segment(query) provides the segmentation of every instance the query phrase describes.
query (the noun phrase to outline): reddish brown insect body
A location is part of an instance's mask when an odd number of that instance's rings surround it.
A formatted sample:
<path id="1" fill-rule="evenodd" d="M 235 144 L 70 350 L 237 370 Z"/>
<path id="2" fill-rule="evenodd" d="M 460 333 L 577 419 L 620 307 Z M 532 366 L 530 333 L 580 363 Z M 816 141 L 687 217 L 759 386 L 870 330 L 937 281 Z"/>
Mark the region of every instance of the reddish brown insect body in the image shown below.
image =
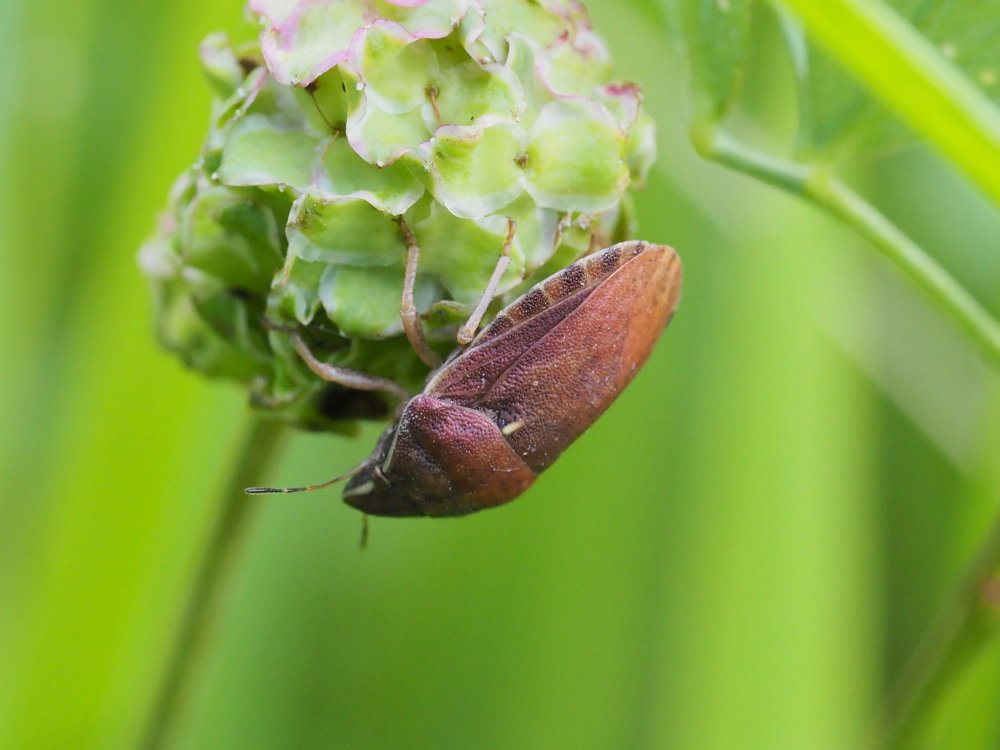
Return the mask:
<path id="1" fill-rule="evenodd" d="M 368 514 L 387 516 L 445 516 L 465 514 L 509 502 L 526 490 L 543 470 L 602 414 L 642 366 L 676 306 L 681 288 L 681 263 L 672 248 L 636 241 L 618 244 L 578 261 L 540 283 L 504 310 L 464 349 L 431 374 L 423 393 L 407 401 L 397 421 L 382 434 L 371 457 L 352 477 L 344 491 L 344 502 Z"/>

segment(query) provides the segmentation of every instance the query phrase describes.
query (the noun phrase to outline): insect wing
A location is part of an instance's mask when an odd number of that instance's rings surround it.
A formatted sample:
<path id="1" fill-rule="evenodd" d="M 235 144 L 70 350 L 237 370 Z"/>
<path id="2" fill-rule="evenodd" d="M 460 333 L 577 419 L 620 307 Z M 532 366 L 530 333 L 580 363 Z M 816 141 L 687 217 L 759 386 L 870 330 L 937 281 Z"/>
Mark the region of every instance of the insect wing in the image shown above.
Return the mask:
<path id="1" fill-rule="evenodd" d="M 673 312 L 679 296 L 681 277 L 679 260 L 672 249 L 640 242 L 622 243 L 581 260 L 539 284 L 501 313 L 461 356 L 444 367 L 429 384 L 426 392 L 451 399 L 490 414 L 513 448 L 535 472 L 543 470 L 610 405 L 647 358 L 659 334 Z"/>

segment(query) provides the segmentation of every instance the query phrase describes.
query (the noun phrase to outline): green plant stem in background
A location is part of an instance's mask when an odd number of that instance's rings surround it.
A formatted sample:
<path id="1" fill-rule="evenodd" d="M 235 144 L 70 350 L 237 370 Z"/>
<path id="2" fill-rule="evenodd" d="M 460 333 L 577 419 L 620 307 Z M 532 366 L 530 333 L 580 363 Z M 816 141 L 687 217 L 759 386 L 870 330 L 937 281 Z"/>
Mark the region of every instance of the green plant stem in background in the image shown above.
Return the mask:
<path id="1" fill-rule="evenodd" d="M 868 0 L 780 0 L 779 5 L 791 9 L 802 21 L 814 39 L 917 133 L 925 137 L 986 192 L 996 205 L 1000 203 L 1000 123 L 1000 112 L 980 90 L 928 40 L 885 3 Z"/>
<path id="2" fill-rule="evenodd" d="M 702 156 L 803 198 L 834 215 L 865 238 L 913 280 L 976 341 L 987 357 L 1000 367 L 1000 324 L 942 267 L 874 207 L 842 181 L 824 169 L 783 160 L 747 147 L 734 141 L 715 125 L 704 123 L 696 126 L 693 132 L 693 142 Z"/>
<path id="3" fill-rule="evenodd" d="M 280 422 L 254 417 L 247 430 L 235 462 L 222 486 L 218 514 L 189 594 L 163 678 L 149 717 L 140 746 L 145 750 L 156 750 L 169 747 L 199 671 L 220 607 L 242 541 L 261 500 L 243 493 L 245 487 L 260 484 L 287 431 Z"/>
<path id="4" fill-rule="evenodd" d="M 1000 366 L 1000 325 L 964 288 L 915 243 L 867 201 L 825 169 L 779 159 L 737 143 L 713 123 L 702 122 L 693 129 L 692 139 L 700 155 L 805 199 L 831 213 L 868 240 L 921 287 L 945 311 L 966 330 L 995 364 Z M 975 616 L 981 611 L 982 595 L 1000 565 L 1000 518 L 948 602 L 897 679 L 878 727 L 876 746 L 895 746 L 902 741 L 969 655 L 977 651 L 996 630 Z"/>
<path id="5" fill-rule="evenodd" d="M 995 604 L 990 593 L 1000 562 L 1000 519 L 996 519 L 988 536 L 943 608 L 898 676 L 890 692 L 874 743 L 875 747 L 897 747 L 903 745 L 922 717 L 926 715 L 950 680 L 996 631 Z"/>

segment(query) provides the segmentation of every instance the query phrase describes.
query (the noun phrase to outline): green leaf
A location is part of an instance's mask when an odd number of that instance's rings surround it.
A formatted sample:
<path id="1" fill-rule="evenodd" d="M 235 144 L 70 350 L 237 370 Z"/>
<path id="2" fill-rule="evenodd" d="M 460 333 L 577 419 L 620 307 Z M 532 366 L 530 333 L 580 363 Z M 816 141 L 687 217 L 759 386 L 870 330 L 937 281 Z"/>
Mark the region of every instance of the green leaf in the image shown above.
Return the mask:
<path id="1" fill-rule="evenodd" d="M 626 158 L 629 170 L 632 187 L 640 188 L 644 185 L 650 169 L 656 157 L 656 130 L 655 121 L 648 113 L 642 112 L 629 131 L 626 147 Z"/>
<path id="2" fill-rule="evenodd" d="M 290 215 L 287 231 L 289 242 L 288 254 L 291 262 L 298 257 L 310 262 L 345 263 L 363 266 L 383 266 L 401 262 L 405 255 L 406 248 L 399 230 L 391 218 L 364 200 L 347 198 L 326 201 L 308 194 L 297 200 Z"/>
<path id="3" fill-rule="evenodd" d="M 471 54 L 478 59 L 487 55 L 498 60 L 502 60 L 507 49 L 508 41 L 511 35 L 523 35 L 543 47 L 553 43 L 567 28 L 567 24 L 553 14 L 546 11 L 543 3 L 537 3 L 530 0 L 505 0 L 501 2 L 492 2 L 489 7 L 489 22 L 485 27 L 477 28 L 473 43 L 467 45 Z M 465 18 L 470 20 L 475 17 L 475 13 L 468 13 Z"/>
<path id="4" fill-rule="evenodd" d="M 431 134 L 419 107 L 401 114 L 389 112 L 380 108 L 372 98 L 364 96 L 358 89 L 360 82 L 345 75 L 349 113 L 346 126 L 347 135 L 352 148 L 366 161 L 380 167 L 390 164 L 416 145 L 426 140 Z"/>
<path id="5" fill-rule="evenodd" d="M 604 107 L 592 101 L 573 99 L 552 101 L 545 106 L 532 128 L 525 170 L 529 192 L 541 206 L 565 211 L 598 212 L 607 209 L 619 200 L 629 181 L 629 170 L 624 160 L 625 136 Z"/>
<path id="6" fill-rule="evenodd" d="M 398 2 L 398 0 L 373 0 L 374 6 L 380 17 L 398 23 L 413 35 L 424 38 L 439 38 L 447 35 L 466 8 L 465 0 L 437 0 L 433 2 Z"/>
<path id="7" fill-rule="evenodd" d="M 185 216 L 183 229 L 184 237 L 185 262 L 223 280 L 226 284 L 259 293 L 266 292 L 275 271 L 282 263 L 278 225 L 271 210 L 247 196 L 216 186 L 202 192 L 195 198 Z"/>
<path id="8" fill-rule="evenodd" d="M 244 71 L 242 70 L 226 35 L 218 32 L 211 34 L 202 41 L 199 50 L 203 69 L 206 76 L 218 96 L 225 99 L 235 94 L 244 77 Z"/>
<path id="9" fill-rule="evenodd" d="M 335 68 L 321 75 L 307 87 L 292 87 L 284 89 L 286 94 L 290 93 L 295 100 L 305 119 L 305 126 L 315 133 L 321 135 L 343 132 L 347 116 L 347 105 L 346 84 L 339 68 Z"/>
<path id="10" fill-rule="evenodd" d="M 1000 134 L 960 134 L 973 111 L 986 129 L 999 129 L 1000 116 L 986 108 L 986 97 L 1000 102 L 1000 46 L 996 42 L 1000 27 L 1000 4 L 995 0 L 904 0 L 860 6 L 851 0 L 826 9 L 822 31 L 812 20 L 816 17 L 798 1 L 785 3 L 798 9 L 813 33 L 834 56 L 810 44 L 800 82 L 802 93 L 802 145 L 807 154 L 833 154 L 849 144 L 857 156 L 912 144 L 915 136 L 930 137 L 942 150 L 956 154 L 983 137 L 1000 145 Z M 959 157 L 973 173 L 985 171 L 986 151 L 975 157 Z M 861 69 L 865 88 L 854 77 Z M 833 16 L 843 20 L 836 24 L 826 24 Z M 956 106 L 967 113 L 959 116 Z"/>
<path id="11" fill-rule="evenodd" d="M 407 220 L 421 247 L 420 272 L 436 277 L 458 303 L 472 306 L 480 299 L 498 260 L 507 231 L 507 223 L 504 217 L 495 215 L 475 220 L 461 220 L 435 201 L 426 217 L 418 221 Z M 519 237 L 515 235 L 510 256 L 510 263 L 497 289 L 498 294 L 507 291 L 521 279 L 525 269 L 524 253 Z"/>
<path id="12" fill-rule="evenodd" d="M 347 56 L 347 48 L 354 30 L 365 24 L 363 4 L 355 2 L 316 2 L 305 5 L 300 13 L 293 18 L 287 2 L 272 0 L 253 0 L 250 7 L 262 15 L 267 27 L 262 36 L 262 47 L 270 70 L 281 84 L 307 85 Z M 290 27 L 289 21 L 295 21 Z"/>
<path id="13" fill-rule="evenodd" d="M 320 304 L 317 290 L 323 273 L 328 264 L 321 262 L 310 262 L 299 257 L 289 255 L 294 259 L 287 264 L 281 280 L 275 284 L 267 300 L 267 310 L 268 318 L 275 321 L 296 321 L 307 326 L 313 319 Z"/>
<path id="14" fill-rule="evenodd" d="M 523 147 L 524 134 L 519 126 L 493 118 L 485 118 L 473 126 L 443 126 L 437 129 L 434 137 L 427 147 L 427 158 L 432 166 L 435 196 L 455 215 L 467 218 L 479 218 L 499 209 L 508 204 L 524 191 L 524 173 L 517 163 L 517 158 Z"/>
<path id="15" fill-rule="evenodd" d="M 1000 103 L 1000 0 L 943 0 L 933 4 L 930 11 L 918 21 L 919 27 L 924 29 L 929 39 L 936 44 L 944 56 L 962 69 L 994 103 Z"/>
<path id="16" fill-rule="evenodd" d="M 601 39 L 595 34 L 577 33 L 571 37 L 567 35 L 559 39 L 540 52 L 537 58 L 538 74 L 552 92 L 565 96 L 571 95 L 588 96 L 592 95 L 594 89 L 610 77 L 611 71 L 609 52 Z"/>
<path id="17" fill-rule="evenodd" d="M 271 365 L 269 353 L 255 333 L 259 330 L 254 319 L 259 311 L 250 310 L 244 297 L 227 289 L 220 289 L 208 294 L 195 296 L 191 300 L 192 307 L 207 328 L 199 328 L 189 319 L 185 334 L 203 339 L 198 346 L 184 344 L 184 350 L 189 357 L 188 364 L 198 370 L 213 376 L 235 379 L 248 382 L 255 376 L 269 372 Z M 175 324 L 181 319 L 175 318 Z"/>
<path id="18" fill-rule="evenodd" d="M 378 340 L 402 333 L 402 325 L 399 311 L 404 279 L 404 269 L 401 263 L 383 268 L 349 266 L 336 264 L 329 265 L 324 272 L 319 287 L 319 297 L 328 316 L 345 336 Z M 440 290 L 437 284 L 424 275 L 418 275 L 414 290 L 414 301 L 419 311 L 425 309 L 439 296 Z"/>
<path id="19" fill-rule="evenodd" d="M 318 191 L 333 197 L 362 198 L 376 208 L 393 215 L 400 215 L 408 209 L 423 195 L 425 188 L 410 169 L 405 158 L 380 168 L 365 161 L 351 147 L 345 138 L 338 137 L 329 142 L 322 157 L 323 169 L 317 180 Z"/>
<path id="20" fill-rule="evenodd" d="M 515 31 L 510 33 L 507 38 L 509 46 L 505 66 L 520 80 L 524 110 L 518 122 L 526 129 L 530 129 L 538 113 L 544 104 L 552 100 L 553 96 L 539 77 L 535 75 L 536 63 L 539 57 L 539 51 L 535 43 L 529 36 Z"/>
<path id="21" fill-rule="evenodd" d="M 855 153 L 893 147 L 893 141 L 908 137 L 888 115 L 887 111 L 871 98 L 860 83 L 844 71 L 842 67 L 808 39 L 800 24 L 787 14 L 781 14 L 788 42 L 795 60 L 800 93 L 800 146 L 807 159 L 820 154 L 834 155 L 838 149 L 851 145 L 856 147 Z M 936 0 L 893 0 L 896 11 L 911 20 L 920 15 L 921 9 L 933 4 Z"/>
<path id="22" fill-rule="evenodd" d="M 431 80 L 437 73 L 437 60 L 434 50 L 426 40 L 415 41 L 405 30 L 398 26 L 381 22 L 366 28 L 359 42 L 354 43 L 352 60 L 353 68 L 364 82 L 366 97 L 384 111 L 393 114 L 407 113 L 417 108 L 427 100 L 426 90 Z"/>
<path id="23" fill-rule="evenodd" d="M 509 66 L 492 63 L 482 64 L 469 60 L 461 48 L 447 49 L 438 52 L 441 70 L 434 78 L 436 114 L 440 114 L 439 124 L 469 125 L 484 115 L 494 115 L 516 121 L 525 110 L 524 96 L 522 92 L 522 83 Z"/>
<path id="24" fill-rule="evenodd" d="M 320 140 L 298 128 L 283 128 L 271 118 L 254 114 L 246 117 L 235 124 L 225 143 L 217 176 L 223 184 L 236 186 L 259 185 L 275 185 L 288 186 L 300 191 L 308 188 L 312 181 L 312 170 L 318 154 Z"/>
<path id="25" fill-rule="evenodd" d="M 695 97 L 696 117 L 705 117 L 716 122 L 723 119 L 730 110 L 738 94 L 749 54 L 751 11 L 754 4 L 753 0 L 670 0 L 668 8 L 681 34 L 682 43 L 692 75 L 692 86 Z"/>
<path id="26" fill-rule="evenodd" d="M 502 214 L 516 220 L 516 240 L 524 252 L 526 269 L 531 270 L 541 267 L 555 252 L 559 221 L 561 217 L 557 211 L 540 207 L 525 193 L 502 209 Z"/>
<path id="27" fill-rule="evenodd" d="M 792 53 L 799 93 L 799 151 L 802 159 L 809 160 L 818 154 L 832 152 L 835 143 L 846 141 L 853 127 L 859 123 L 862 115 L 870 110 L 871 103 L 862 88 L 826 55 L 809 43 L 801 26 L 790 17 L 782 18 L 786 41 Z"/>

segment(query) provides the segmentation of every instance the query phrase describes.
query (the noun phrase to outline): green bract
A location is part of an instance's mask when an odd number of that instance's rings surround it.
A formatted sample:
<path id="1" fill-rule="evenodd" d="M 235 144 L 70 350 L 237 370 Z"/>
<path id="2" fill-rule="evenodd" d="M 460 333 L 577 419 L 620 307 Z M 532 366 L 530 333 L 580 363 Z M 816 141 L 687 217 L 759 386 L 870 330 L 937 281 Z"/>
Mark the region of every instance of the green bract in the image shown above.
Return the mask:
<path id="1" fill-rule="evenodd" d="M 343 429 L 352 418 L 385 414 L 389 402 L 379 394 L 355 392 L 321 381 L 300 362 L 283 330 L 264 327 L 263 320 L 298 329 L 313 349 L 331 363 L 389 377 L 416 391 L 427 372 L 403 334 L 399 311 L 407 247 L 396 220 L 401 215 L 422 247 L 414 297 L 430 344 L 443 355 L 455 346 L 455 333 L 488 284 L 512 217 L 518 226 L 494 307 L 587 251 L 631 236 L 626 189 L 643 179 L 654 156 L 653 128 L 635 84 L 612 80 L 607 50 L 579 3 L 538 0 L 251 0 L 249 7 L 262 26 L 259 44 L 233 49 L 222 36 L 212 36 L 202 45 L 202 59 L 217 96 L 211 127 L 200 158 L 176 183 L 158 234 L 142 248 L 141 263 L 154 286 L 159 334 L 192 368 L 249 384 L 254 403 L 304 427 Z"/>

